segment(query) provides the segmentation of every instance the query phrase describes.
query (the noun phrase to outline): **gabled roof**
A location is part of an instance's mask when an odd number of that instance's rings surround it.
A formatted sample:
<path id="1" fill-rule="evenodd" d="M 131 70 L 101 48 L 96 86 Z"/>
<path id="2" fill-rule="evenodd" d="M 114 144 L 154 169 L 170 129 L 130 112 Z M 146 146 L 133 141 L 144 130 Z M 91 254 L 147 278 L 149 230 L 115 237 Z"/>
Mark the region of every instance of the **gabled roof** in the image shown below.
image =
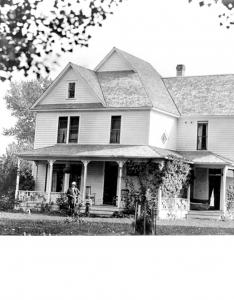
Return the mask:
<path id="1" fill-rule="evenodd" d="M 98 81 L 98 79 L 95 72 L 94 71 L 84 67 L 71 63 L 71 64 L 73 67 L 82 77 L 87 83 L 90 87 L 95 93 L 101 101 L 104 106 L 105 104 L 105 99 L 104 99 L 102 91 Z"/>
<path id="2" fill-rule="evenodd" d="M 115 51 L 124 59 L 126 60 L 128 64 L 133 68 L 131 69 L 137 73 L 148 98 L 149 105 L 155 108 L 172 114 L 179 115 L 179 112 L 173 100 L 168 92 L 160 75 L 152 66 L 151 64 L 126 52 L 121 50 L 114 47 L 108 55 L 98 65 L 95 69 L 97 72 L 101 66 L 109 58 L 111 54 Z M 115 73 L 117 74 L 119 72 L 113 72 L 113 77 Z"/>
<path id="3" fill-rule="evenodd" d="M 31 108 L 33 110 L 37 110 L 38 107 L 37 107 L 40 103 L 49 93 L 62 78 L 69 69 L 70 68 L 71 68 L 81 76 L 89 87 L 95 97 L 97 97 L 101 104 L 102 103 L 105 107 L 105 101 L 96 75 L 94 71 L 88 69 L 74 64 L 72 63 L 68 63 L 66 67 L 64 69 L 56 78 L 52 83 L 40 97 L 33 105 Z M 62 108 L 63 108 L 63 104 L 59 104 Z"/>
<path id="4" fill-rule="evenodd" d="M 234 115 L 234 75 L 209 75 L 207 76 L 200 76 L 164 78 L 163 80 L 167 88 L 177 105 L 181 115 Z"/>
<path id="5" fill-rule="evenodd" d="M 119 71 L 117 72 L 101 72 L 97 73 L 100 85 L 102 89 L 105 100 L 108 107 L 148 107 L 152 106 L 152 105 L 139 78 L 138 74 L 133 71 Z"/>

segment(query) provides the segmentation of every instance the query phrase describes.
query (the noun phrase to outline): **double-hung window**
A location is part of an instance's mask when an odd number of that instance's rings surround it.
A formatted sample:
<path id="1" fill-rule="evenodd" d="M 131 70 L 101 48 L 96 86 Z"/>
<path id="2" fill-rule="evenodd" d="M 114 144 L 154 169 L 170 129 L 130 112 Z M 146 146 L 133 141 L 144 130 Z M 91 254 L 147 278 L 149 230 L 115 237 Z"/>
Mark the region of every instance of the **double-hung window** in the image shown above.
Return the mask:
<path id="1" fill-rule="evenodd" d="M 208 122 L 198 122 L 197 127 L 197 150 L 207 150 L 208 138 Z"/>
<path id="2" fill-rule="evenodd" d="M 111 121 L 111 126 L 110 139 L 110 143 L 112 143 L 119 144 L 120 142 L 120 138 L 121 122 L 121 116 L 112 116 Z"/>
<path id="3" fill-rule="evenodd" d="M 74 82 L 68 82 L 68 99 L 74 99 L 75 97 L 76 83 Z"/>
<path id="4" fill-rule="evenodd" d="M 59 117 L 58 126 L 58 132 L 57 139 L 57 143 L 77 143 L 78 141 L 79 121 L 79 117 L 75 116 L 70 116 L 72 117 Z"/>

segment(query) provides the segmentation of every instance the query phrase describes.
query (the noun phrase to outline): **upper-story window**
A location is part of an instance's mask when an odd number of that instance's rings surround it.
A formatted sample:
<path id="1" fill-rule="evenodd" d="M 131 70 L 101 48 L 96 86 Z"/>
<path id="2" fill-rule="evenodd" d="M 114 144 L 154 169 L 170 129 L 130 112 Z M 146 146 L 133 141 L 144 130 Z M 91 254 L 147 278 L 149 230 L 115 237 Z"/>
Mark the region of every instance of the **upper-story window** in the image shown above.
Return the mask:
<path id="1" fill-rule="evenodd" d="M 75 97 L 75 91 L 76 83 L 74 82 L 68 82 L 68 99 L 74 99 Z"/>
<path id="2" fill-rule="evenodd" d="M 197 127 L 197 150 L 207 150 L 208 133 L 208 122 L 198 122 Z"/>
<path id="3" fill-rule="evenodd" d="M 72 117 L 59 117 L 58 126 L 58 130 L 57 143 L 77 143 L 78 141 L 79 121 L 79 117 L 75 116 L 70 116 Z"/>
<path id="4" fill-rule="evenodd" d="M 112 116 L 111 121 L 111 126 L 110 139 L 110 143 L 114 143 L 119 144 L 120 142 L 120 138 L 121 122 L 121 116 Z"/>

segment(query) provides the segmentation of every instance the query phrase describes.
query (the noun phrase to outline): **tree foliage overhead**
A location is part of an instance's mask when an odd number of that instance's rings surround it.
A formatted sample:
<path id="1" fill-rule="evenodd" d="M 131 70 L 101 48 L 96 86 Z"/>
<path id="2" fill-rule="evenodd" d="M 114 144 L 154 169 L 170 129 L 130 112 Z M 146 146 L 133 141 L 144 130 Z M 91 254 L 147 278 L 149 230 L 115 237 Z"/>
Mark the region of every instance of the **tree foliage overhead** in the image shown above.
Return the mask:
<path id="1" fill-rule="evenodd" d="M 51 61 L 47 61 L 46 57 L 54 57 L 53 63 L 56 63 L 56 57 L 62 52 L 72 52 L 75 45 L 88 46 L 91 36 L 87 29 L 93 26 L 102 26 L 102 23 L 108 15 L 113 13 L 113 8 L 123 1 L 121 0 L 52 0 L 48 1 L 42 0 L 0 0 L 0 62 L 1 80 L 5 80 L 7 76 L 10 77 L 13 70 L 23 70 L 26 77 L 31 69 L 39 78 L 42 71 L 48 73 L 50 72 Z"/>
<path id="2" fill-rule="evenodd" d="M 209 7 L 215 4 L 218 5 L 220 4 L 223 9 L 224 7 L 224 10 L 220 13 L 218 17 L 220 18 L 220 26 L 227 26 L 225 27 L 229 29 L 230 27 L 230 25 L 234 25 L 234 13 L 233 15 L 234 9 L 234 0 L 196 0 L 202 8 L 202 6 L 207 6 Z M 189 2 L 190 3 L 195 0 L 188 0 Z"/>
<path id="3" fill-rule="evenodd" d="M 4 135 L 11 136 L 15 136 L 19 144 L 32 144 L 34 140 L 35 120 L 35 113 L 29 110 L 30 108 L 50 84 L 51 80 L 47 78 L 40 78 L 39 80 L 35 80 L 15 82 L 10 82 L 10 87 L 5 96 L 5 100 L 8 108 L 16 119 L 16 124 L 12 127 L 8 129 L 4 129 Z"/>

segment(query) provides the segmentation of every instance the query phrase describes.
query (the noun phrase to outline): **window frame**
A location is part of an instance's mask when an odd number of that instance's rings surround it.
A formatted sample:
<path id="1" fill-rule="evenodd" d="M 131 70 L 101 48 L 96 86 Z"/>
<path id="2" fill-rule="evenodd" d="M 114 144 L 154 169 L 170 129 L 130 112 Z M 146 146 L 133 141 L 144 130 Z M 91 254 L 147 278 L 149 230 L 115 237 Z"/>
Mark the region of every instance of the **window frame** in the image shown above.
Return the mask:
<path id="1" fill-rule="evenodd" d="M 201 151 L 205 151 L 208 150 L 208 121 L 198 121 L 197 124 L 197 150 Z M 206 125 L 206 136 L 203 136 L 204 135 L 199 136 L 199 125 Z M 202 141 L 201 142 L 201 149 L 199 149 L 199 138 L 200 136 L 202 140 L 205 137 L 206 138 L 206 142 L 205 149 L 202 148 Z"/>
<path id="2" fill-rule="evenodd" d="M 120 144 L 121 142 L 121 134 L 122 120 L 122 116 L 120 115 L 111 115 L 110 126 L 110 133 L 109 144 Z M 112 121 L 114 117 L 118 117 L 120 118 L 120 122 L 119 135 L 119 141 L 117 142 L 112 142 L 111 138 L 112 136 L 112 129 L 113 131 L 112 126 Z"/>
<path id="3" fill-rule="evenodd" d="M 75 80 L 69 80 L 67 83 L 67 94 L 66 99 L 69 100 L 75 100 L 76 98 L 76 93 L 77 81 Z M 75 87 L 74 88 L 74 97 L 69 97 L 70 90 L 69 89 L 71 83 L 74 83 Z"/>
<path id="4" fill-rule="evenodd" d="M 58 116 L 57 123 L 58 124 L 57 127 L 57 144 L 78 144 L 79 140 L 80 126 L 80 116 L 78 115 L 72 115 L 68 116 L 60 115 L 62 116 Z M 68 119 L 67 124 L 66 138 L 66 142 L 64 143 L 58 143 L 59 124 L 59 119 L 63 117 Z M 70 128 L 70 123 L 71 117 L 77 117 L 79 119 L 78 124 L 77 141 L 78 142 L 69 142 Z"/>

